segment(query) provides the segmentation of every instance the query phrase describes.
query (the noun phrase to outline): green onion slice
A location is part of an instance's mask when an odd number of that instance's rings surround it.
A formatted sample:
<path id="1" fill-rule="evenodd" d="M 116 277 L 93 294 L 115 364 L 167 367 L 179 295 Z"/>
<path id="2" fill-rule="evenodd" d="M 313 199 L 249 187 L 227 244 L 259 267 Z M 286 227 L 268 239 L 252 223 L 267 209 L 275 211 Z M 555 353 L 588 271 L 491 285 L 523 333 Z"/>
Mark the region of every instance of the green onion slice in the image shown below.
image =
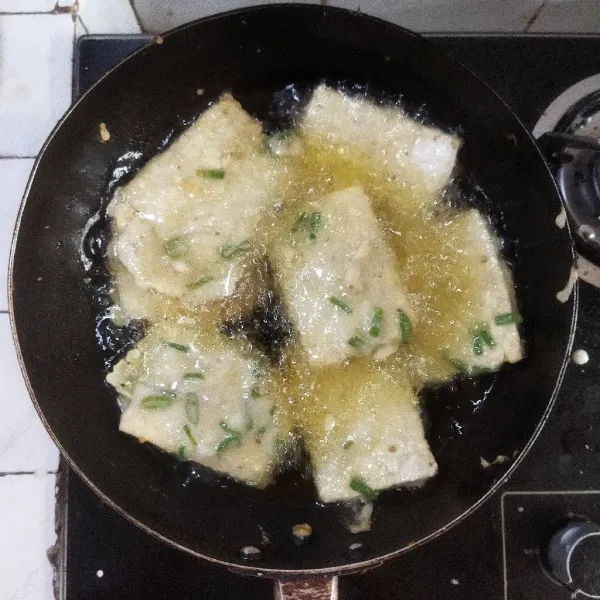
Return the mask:
<path id="1" fill-rule="evenodd" d="M 197 169 L 197 175 L 203 178 L 220 180 L 224 179 L 225 175 L 225 170 L 218 168 L 211 169 Z"/>
<path id="2" fill-rule="evenodd" d="M 273 154 L 272 149 L 270 143 L 270 138 L 268 135 L 264 134 L 261 137 L 260 143 L 259 150 L 262 154 Z"/>
<path id="3" fill-rule="evenodd" d="M 362 350 L 365 344 L 365 342 L 361 337 L 357 336 L 352 336 L 348 341 L 347 343 L 351 346 L 357 350 Z"/>
<path id="4" fill-rule="evenodd" d="M 233 445 L 239 446 L 241 443 L 240 437 L 228 436 L 222 440 L 218 445 L 216 450 L 217 455 L 229 447 Z"/>
<path id="5" fill-rule="evenodd" d="M 186 460 L 187 456 L 186 455 L 186 448 L 184 444 L 180 445 L 176 453 L 177 458 L 182 461 Z"/>
<path id="6" fill-rule="evenodd" d="M 451 366 L 458 371 L 470 376 L 474 376 L 484 374 L 491 373 L 493 369 L 483 366 L 473 365 L 469 365 L 463 361 L 451 355 L 448 349 L 443 349 L 440 356 Z"/>
<path id="7" fill-rule="evenodd" d="M 204 373 L 200 372 L 187 372 L 184 374 L 184 378 L 189 379 L 199 379 L 203 380 L 205 377 Z"/>
<path id="8" fill-rule="evenodd" d="M 444 349 L 441 353 L 442 359 L 456 370 L 460 372 L 468 373 L 470 370 L 469 366 L 463 361 L 451 355 L 448 349 Z"/>
<path id="9" fill-rule="evenodd" d="M 354 443 L 355 442 L 351 439 L 347 439 L 343 444 L 342 448 L 345 450 L 351 447 Z"/>
<path id="10" fill-rule="evenodd" d="M 381 329 L 383 322 L 383 316 L 384 312 L 381 307 L 375 307 L 373 313 L 371 321 L 371 325 L 369 331 L 370 336 L 374 337 L 378 337 L 380 335 Z"/>
<path id="11" fill-rule="evenodd" d="M 190 348 L 188 345 L 181 344 L 173 342 L 169 342 L 168 345 L 171 348 L 180 352 L 184 352 L 185 353 L 189 352 Z"/>
<path id="12" fill-rule="evenodd" d="M 245 427 L 247 431 L 251 431 L 254 427 L 254 420 L 251 414 L 247 414 L 245 420 Z"/>
<path id="13" fill-rule="evenodd" d="M 255 387 L 250 390 L 250 397 L 253 399 L 258 399 L 261 395 L 259 391 L 259 390 Z"/>
<path id="14" fill-rule="evenodd" d="M 522 316 L 517 312 L 508 313 L 500 314 L 495 317 L 495 321 L 496 325 L 500 326 L 504 326 L 513 324 L 518 325 L 522 322 Z"/>
<path id="15" fill-rule="evenodd" d="M 152 395 L 146 397 L 142 399 L 140 403 L 140 407 L 147 410 L 158 410 L 165 409 L 171 406 L 173 401 L 173 397 L 169 395 Z"/>
<path id="16" fill-rule="evenodd" d="M 231 428 L 225 421 L 221 421 L 219 425 L 228 435 L 219 443 L 217 447 L 216 452 L 218 454 L 233 444 L 236 445 L 241 445 L 241 433 L 238 431 Z"/>
<path id="17" fill-rule="evenodd" d="M 481 336 L 477 335 L 474 337 L 473 344 L 473 351 L 474 355 L 479 356 L 483 354 L 484 350 L 483 340 Z"/>
<path id="18" fill-rule="evenodd" d="M 251 242 L 248 240 L 243 240 L 240 244 L 236 245 L 225 245 L 221 247 L 219 252 L 222 257 L 226 259 L 232 259 L 235 255 L 246 252 L 251 248 Z"/>
<path id="19" fill-rule="evenodd" d="M 322 215 L 320 212 L 303 212 L 300 216 L 293 228 L 292 231 L 295 232 L 301 229 L 307 232 L 310 240 L 315 241 L 316 240 L 318 231 L 321 225 Z"/>
<path id="20" fill-rule="evenodd" d="M 352 313 L 352 310 L 350 306 L 346 303 L 338 298 L 334 296 L 330 296 L 329 301 L 330 303 L 344 312 L 348 314 Z"/>
<path id="21" fill-rule="evenodd" d="M 366 500 L 373 501 L 377 499 L 379 494 L 380 493 L 374 490 L 360 478 L 353 478 L 350 482 L 350 488 L 362 495 Z"/>
<path id="22" fill-rule="evenodd" d="M 199 420 L 199 412 L 200 414 L 198 397 L 195 393 L 191 392 L 184 395 L 185 404 L 185 409 L 186 415 L 191 424 L 198 424 Z"/>
<path id="23" fill-rule="evenodd" d="M 204 276 L 193 282 L 187 284 L 186 287 L 189 290 L 194 290 L 198 289 L 211 282 L 215 280 L 213 276 Z"/>
<path id="24" fill-rule="evenodd" d="M 265 426 L 261 426 L 256 432 L 256 439 L 261 439 L 264 435 L 266 433 L 267 427 Z"/>
<path id="25" fill-rule="evenodd" d="M 185 425 L 184 425 L 183 429 L 191 443 L 195 446 L 197 443 L 196 439 L 194 437 L 188 424 L 187 424 Z"/>
<path id="26" fill-rule="evenodd" d="M 174 259 L 178 259 L 182 257 L 187 253 L 188 247 L 188 243 L 184 238 L 180 237 L 175 237 L 170 239 L 165 242 L 163 247 L 165 252 L 169 258 Z"/>
<path id="27" fill-rule="evenodd" d="M 407 343 L 411 341 L 413 333 L 413 326 L 407 314 L 398 308 L 397 312 L 398 324 L 402 343 Z"/>
<path id="28" fill-rule="evenodd" d="M 474 329 L 474 336 L 481 338 L 482 342 L 484 342 L 488 347 L 493 348 L 497 345 L 490 332 L 488 326 L 486 323 L 477 325 Z"/>

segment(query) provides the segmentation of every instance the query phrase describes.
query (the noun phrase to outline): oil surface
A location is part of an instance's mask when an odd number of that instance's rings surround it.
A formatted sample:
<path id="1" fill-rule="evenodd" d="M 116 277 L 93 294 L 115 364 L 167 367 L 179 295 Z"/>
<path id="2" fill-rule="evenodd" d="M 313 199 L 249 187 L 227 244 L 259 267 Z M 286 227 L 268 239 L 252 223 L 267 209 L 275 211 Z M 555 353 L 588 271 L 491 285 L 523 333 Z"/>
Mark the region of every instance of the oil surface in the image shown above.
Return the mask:
<path id="1" fill-rule="evenodd" d="M 453 346 L 457 338 L 476 321 L 478 289 L 473 269 L 478 267 L 465 257 L 465 243 L 450 226 L 458 212 L 445 201 L 441 193 L 435 196 L 418 187 L 408 188 L 399 182 L 382 174 L 380 169 L 352 153 L 352 148 L 333 148 L 300 138 L 302 153 L 280 159 L 288 176 L 280 188 L 280 207 L 276 214 L 266 215 L 257 228 L 257 238 L 268 255 L 274 248 L 283 245 L 299 214 L 317 206 L 322 196 L 355 185 L 361 185 L 369 197 L 383 235 L 394 251 L 401 280 L 409 295 L 416 317 L 413 339 L 410 344 L 401 344 L 396 352 L 384 360 L 358 359 L 365 366 L 357 368 L 349 362 L 340 365 L 316 368 L 311 366 L 299 343 L 289 346 L 285 358 L 285 365 L 281 373 L 281 389 L 287 397 L 298 427 L 308 436 L 321 430 L 323 411 L 340 415 L 348 411 L 348 406 L 338 405 L 340 394 L 332 395 L 328 400 L 322 389 L 344 384 L 348 389 L 359 386 L 360 378 L 368 377 L 370 369 L 376 369 L 395 380 L 408 381 L 416 391 L 427 382 L 437 385 L 452 378 L 457 369 L 444 356 L 444 348 Z M 362 398 L 363 409 L 368 411 L 368 398 Z"/>
<path id="2" fill-rule="evenodd" d="M 323 409 L 342 415 L 347 408 L 326 398 L 326 388 L 367 376 L 374 369 L 397 381 L 407 382 L 416 391 L 428 382 L 436 386 L 451 379 L 457 368 L 449 363 L 442 350 L 453 345 L 461 334 L 472 326 L 476 318 L 475 306 L 467 298 L 476 302 L 478 291 L 474 271 L 477 267 L 466 256 L 464 244 L 451 225 L 458 212 L 439 194 L 433 196 L 421 186 L 406 187 L 402 182 L 386 176 L 371 161 L 353 153 L 352 149 L 319 144 L 292 131 L 285 139 L 299 147 L 300 151 L 274 157 L 285 176 L 278 186 L 276 210 L 267 212 L 256 227 L 254 238 L 256 250 L 246 260 L 246 276 L 242 278 L 234 295 L 218 306 L 213 303 L 202 307 L 194 307 L 151 291 L 144 291 L 140 297 L 154 320 L 185 315 L 199 320 L 218 319 L 231 326 L 223 333 L 233 336 L 231 323 L 240 322 L 254 311 L 258 311 L 248 325 L 241 324 L 236 333 L 246 337 L 249 344 L 262 350 L 255 334 L 264 324 L 271 333 L 266 345 L 278 344 L 277 359 L 279 367 L 270 383 L 279 390 L 278 403 L 289 410 L 295 422 L 290 438 L 295 440 L 298 430 L 307 435 L 321 427 Z M 410 344 L 401 344 L 397 351 L 383 360 L 357 359 L 362 365 L 346 363 L 330 367 L 312 367 L 297 339 L 285 328 L 272 327 L 273 294 L 277 295 L 277 287 L 268 275 L 268 258 L 293 227 L 300 213 L 318 205 L 323 195 L 359 184 L 369 197 L 383 236 L 393 251 L 398 271 L 415 313 L 414 334 Z M 117 343 L 131 332 L 131 326 L 119 306 L 118 289 L 133 284 L 125 268 L 106 252 L 101 258 L 108 262 L 111 279 L 98 289 L 105 305 L 107 292 L 113 301 L 99 321 L 98 339 L 106 349 L 117 330 Z M 460 408 L 461 419 L 467 420 L 476 405 Z M 460 433 L 463 426 L 454 427 L 453 417 L 448 415 L 449 431 Z M 287 455 L 291 464 L 299 453 L 294 450 Z M 112 324 L 103 331 L 101 327 L 108 317 Z M 139 328 L 134 327 L 133 338 L 139 335 Z M 115 348 L 115 356 L 122 354 L 122 349 Z"/>

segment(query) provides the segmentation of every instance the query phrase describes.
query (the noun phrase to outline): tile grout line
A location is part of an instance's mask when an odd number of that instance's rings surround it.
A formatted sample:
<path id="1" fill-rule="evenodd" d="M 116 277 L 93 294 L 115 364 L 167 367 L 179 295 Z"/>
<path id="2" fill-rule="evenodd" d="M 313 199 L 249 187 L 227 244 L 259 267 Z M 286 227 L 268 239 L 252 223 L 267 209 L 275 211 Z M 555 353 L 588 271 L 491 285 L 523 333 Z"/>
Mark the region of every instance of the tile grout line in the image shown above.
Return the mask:
<path id="1" fill-rule="evenodd" d="M 133 0 L 129 0 L 129 3 L 131 7 L 134 17 L 137 23 L 141 33 L 145 33 L 144 32 L 139 14 L 135 6 L 135 4 Z"/>
<path id="2" fill-rule="evenodd" d="M 75 18 L 81 25 L 84 31 L 84 34 L 87 35 L 90 33 L 88 28 L 79 14 L 75 14 Z M 75 35 L 74 43 L 75 45 L 77 41 L 76 32 L 76 28 L 74 36 Z"/>
<path id="3" fill-rule="evenodd" d="M 58 470 L 45 470 L 42 469 L 34 471 L 16 471 L 0 472 L 0 479 L 11 476 L 25 476 L 30 475 L 34 476 L 51 475 L 57 475 Z"/>
<path id="4" fill-rule="evenodd" d="M 48 11 L 36 11 L 30 12 L 22 11 L 18 12 L 0 11 L 0 16 L 9 16 L 13 15 L 18 16 L 43 15 L 48 15 L 61 14 L 56 12 L 54 8 Z"/>
<path id="5" fill-rule="evenodd" d="M 29 159 L 35 159 L 38 157 L 35 155 L 0 155 L 0 160 L 10 160 Z"/>
<path id="6" fill-rule="evenodd" d="M 529 32 L 532 26 L 533 26 L 540 16 L 547 4 L 547 0 L 542 0 L 541 4 L 537 8 L 531 16 L 527 22 L 526 27 L 522 30 L 525 32 Z"/>

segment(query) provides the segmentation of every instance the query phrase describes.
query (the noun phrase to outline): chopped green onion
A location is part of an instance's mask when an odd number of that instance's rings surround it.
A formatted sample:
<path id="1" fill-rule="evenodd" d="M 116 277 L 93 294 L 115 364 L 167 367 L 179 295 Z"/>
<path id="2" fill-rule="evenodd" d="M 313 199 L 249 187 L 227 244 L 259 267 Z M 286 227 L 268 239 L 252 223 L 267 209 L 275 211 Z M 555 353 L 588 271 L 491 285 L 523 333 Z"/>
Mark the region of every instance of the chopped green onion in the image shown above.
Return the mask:
<path id="1" fill-rule="evenodd" d="M 402 343 L 407 343 L 411 340 L 413 333 L 413 327 L 411 322 L 407 314 L 403 310 L 397 309 L 398 321 L 398 326 L 400 331 L 401 339 Z"/>
<path id="2" fill-rule="evenodd" d="M 186 448 L 184 444 L 180 445 L 176 453 L 177 458 L 182 461 L 186 460 L 187 456 L 186 455 Z"/>
<path id="3" fill-rule="evenodd" d="M 448 348 L 441 351 L 441 357 L 451 366 L 458 371 L 466 374 L 470 376 L 474 376 L 482 374 L 491 373 L 492 369 L 484 366 L 470 365 L 459 359 L 450 355 Z"/>
<path id="4" fill-rule="evenodd" d="M 229 435 L 240 438 L 240 432 L 231 428 L 225 421 L 221 421 L 219 424 L 219 428 L 220 427 Z"/>
<path id="5" fill-rule="evenodd" d="M 478 356 L 482 355 L 484 351 L 483 340 L 479 335 L 474 336 L 473 345 L 473 351 L 474 355 Z"/>
<path id="6" fill-rule="evenodd" d="M 373 501 L 378 498 L 379 492 L 375 491 L 362 480 L 358 478 L 353 478 L 350 482 L 350 488 L 362 495 L 366 500 Z"/>
<path id="7" fill-rule="evenodd" d="M 173 342 L 168 342 L 168 346 L 180 352 L 185 352 L 185 353 L 189 352 L 190 348 L 188 345 L 181 344 Z"/>
<path id="8" fill-rule="evenodd" d="M 187 290 L 194 290 L 198 289 L 211 282 L 214 281 L 214 277 L 210 276 L 204 276 L 194 282 L 192 282 L 186 285 Z"/>
<path id="9" fill-rule="evenodd" d="M 361 350 L 364 347 L 365 343 L 363 339 L 361 337 L 357 336 L 352 336 L 348 341 L 347 343 L 351 346 L 357 350 Z"/>
<path id="10" fill-rule="evenodd" d="M 445 360 L 444 361 L 458 371 L 468 373 L 470 369 L 467 364 L 463 361 L 451 355 L 448 349 L 444 349 L 441 353 L 441 357 Z"/>
<path id="11" fill-rule="evenodd" d="M 197 173 L 198 177 L 221 180 L 225 178 L 225 170 L 218 168 L 212 169 L 198 169 Z"/>
<path id="12" fill-rule="evenodd" d="M 345 450 L 351 447 L 354 443 L 355 442 L 351 439 L 347 439 L 343 444 L 343 449 Z"/>
<path id="13" fill-rule="evenodd" d="M 285 131 L 281 131 L 276 134 L 279 141 L 286 141 L 292 138 L 293 138 L 294 134 L 289 130 L 283 130 Z"/>
<path id="14" fill-rule="evenodd" d="M 185 409 L 186 415 L 191 424 L 198 424 L 199 420 L 199 401 L 197 395 L 191 392 L 184 395 L 185 402 Z"/>
<path id="15" fill-rule="evenodd" d="M 249 412 L 246 416 L 245 421 L 245 428 L 247 431 L 251 431 L 254 427 L 254 421 L 252 416 Z"/>
<path id="16" fill-rule="evenodd" d="M 266 426 L 263 426 L 259 428 L 256 433 L 256 438 L 259 439 L 263 437 L 266 432 L 267 428 Z"/>
<path id="17" fill-rule="evenodd" d="M 317 237 L 317 234 L 321 224 L 322 214 L 319 212 L 302 212 L 292 231 L 295 232 L 301 229 L 307 231 L 310 240 L 315 241 Z"/>
<path id="18" fill-rule="evenodd" d="M 187 372 L 184 374 L 184 378 L 189 379 L 204 379 L 205 377 L 204 373 L 200 372 Z"/>
<path id="19" fill-rule="evenodd" d="M 187 436 L 190 441 L 194 446 L 198 444 L 192 433 L 190 428 L 188 424 L 184 425 L 183 429 Z"/>
<path id="20" fill-rule="evenodd" d="M 266 154 L 273 154 L 272 149 L 270 143 L 270 138 L 267 134 L 262 134 L 259 149 L 261 153 Z"/>
<path id="21" fill-rule="evenodd" d="M 142 399 L 140 403 L 140 407 L 144 409 L 149 410 L 165 409 L 171 406 L 173 400 L 172 396 L 168 395 L 152 395 L 146 397 Z"/>
<path id="22" fill-rule="evenodd" d="M 374 337 L 378 337 L 380 335 L 381 329 L 383 322 L 383 316 L 384 312 L 381 307 L 375 307 L 373 313 L 370 330 L 369 331 L 370 336 Z"/>
<path id="23" fill-rule="evenodd" d="M 178 259 L 184 256 L 188 249 L 188 243 L 184 238 L 180 237 L 175 237 L 170 239 L 165 242 L 163 247 L 165 252 L 169 258 L 174 259 Z"/>
<path id="24" fill-rule="evenodd" d="M 252 388 L 250 392 L 250 396 L 252 399 L 256 399 L 260 397 L 261 395 L 257 388 Z"/>
<path id="25" fill-rule="evenodd" d="M 247 251 L 251 248 L 251 242 L 248 240 L 243 240 L 240 244 L 236 245 L 226 245 L 221 247 L 219 251 L 221 256 L 226 259 L 230 259 L 237 254 L 243 253 Z"/>
<path id="26" fill-rule="evenodd" d="M 474 329 L 474 335 L 482 340 L 488 347 L 493 348 L 497 345 L 495 342 L 489 331 L 488 324 L 479 324 Z"/>
<path id="27" fill-rule="evenodd" d="M 500 314 L 495 317 L 495 321 L 496 325 L 501 326 L 509 325 L 513 324 L 518 325 L 522 322 L 522 316 L 517 312 L 508 313 Z"/>
<path id="28" fill-rule="evenodd" d="M 269 410 L 269 412 L 270 416 L 274 416 L 276 412 L 276 406 L 274 405 L 272 405 Z"/>
<path id="29" fill-rule="evenodd" d="M 329 299 L 330 303 L 344 312 L 348 314 L 352 313 L 352 310 L 350 306 L 346 303 L 334 296 L 329 297 Z"/>
<path id="30" fill-rule="evenodd" d="M 234 445 L 240 445 L 241 441 L 239 437 L 232 436 L 228 436 L 222 440 L 218 445 L 216 449 L 216 453 L 218 454 L 233 444 Z"/>
<path id="31" fill-rule="evenodd" d="M 258 362 L 257 360 L 252 362 L 251 368 L 252 374 L 254 378 L 259 379 L 263 376 L 263 372 L 262 367 L 259 361 Z"/>

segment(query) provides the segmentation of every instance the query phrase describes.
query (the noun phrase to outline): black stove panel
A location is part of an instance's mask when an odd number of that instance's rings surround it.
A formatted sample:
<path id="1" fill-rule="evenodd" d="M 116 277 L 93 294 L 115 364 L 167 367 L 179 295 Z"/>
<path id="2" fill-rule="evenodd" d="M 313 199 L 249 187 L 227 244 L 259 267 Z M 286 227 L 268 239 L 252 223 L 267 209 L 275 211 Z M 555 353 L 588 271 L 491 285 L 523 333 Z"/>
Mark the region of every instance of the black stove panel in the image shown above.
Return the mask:
<path id="1" fill-rule="evenodd" d="M 421 599 L 444 598 L 466 600 L 568 600 L 573 592 L 553 579 L 544 549 L 554 533 L 573 518 L 600 521 L 600 428 L 600 378 L 597 371 L 600 352 L 600 291 L 585 283 L 579 283 L 579 317 L 574 349 L 584 348 L 591 358 L 585 366 L 570 365 L 550 421 L 511 480 L 478 512 L 433 542 L 361 575 L 344 577 L 340 581 L 340 598 L 347 600 Z M 59 574 L 61 600 L 118 599 L 247 599 L 272 597 L 272 584 L 268 581 L 238 577 L 172 549 L 139 531 L 96 498 L 73 472 L 67 473 L 62 555 L 66 566 Z M 567 87 L 600 71 L 600 37 L 436 35 L 431 37 L 478 73 L 511 105 L 531 130 L 547 105 Z M 149 40 L 148 36 L 84 36 L 79 43 L 75 65 L 74 98 L 84 92 L 110 67 Z M 572 568 L 593 587 L 597 571 L 594 556 L 600 557 L 600 545 L 595 538 L 577 547 L 577 564 Z M 596 531 L 585 521 L 585 531 Z"/>
<path id="2" fill-rule="evenodd" d="M 593 594 L 600 598 L 600 590 L 595 580 L 598 575 L 596 567 L 592 573 L 588 562 L 576 564 L 574 559 L 581 557 L 572 556 L 572 572 L 577 582 L 572 591 L 557 580 L 545 555 L 551 535 L 570 519 L 582 514 L 600 524 L 600 491 L 579 491 L 575 492 L 506 492 L 502 497 L 503 547 L 505 566 L 505 594 L 511 600 L 530 600 L 534 599 L 555 600 L 569 600 L 572 593 L 581 587 L 586 593 Z M 595 550 L 598 536 L 593 536 L 594 546 L 590 548 Z M 566 562 L 567 557 L 563 555 L 560 562 Z M 597 558 L 600 559 L 600 552 L 596 552 Z M 582 547 L 583 551 L 591 549 Z"/>

